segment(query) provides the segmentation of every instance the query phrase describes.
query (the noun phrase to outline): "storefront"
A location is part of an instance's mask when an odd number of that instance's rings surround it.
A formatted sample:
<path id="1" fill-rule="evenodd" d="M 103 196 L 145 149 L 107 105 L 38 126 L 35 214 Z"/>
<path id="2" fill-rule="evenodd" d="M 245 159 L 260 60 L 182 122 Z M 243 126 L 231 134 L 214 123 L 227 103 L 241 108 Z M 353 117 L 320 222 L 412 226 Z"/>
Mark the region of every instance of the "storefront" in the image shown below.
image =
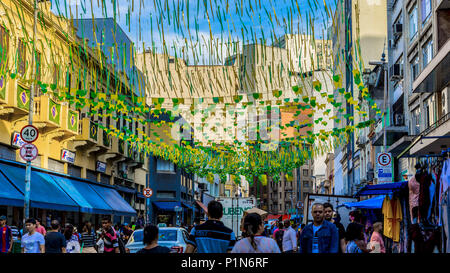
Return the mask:
<path id="1" fill-rule="evenodd" d="M 113 187 L 106 185 L 38 168 L 32 168 L 31 178 L 30 211 L 30 217 L 41 218 L 43 225 L 47 226 L 52 219 L 56 219 L 60 220 L 62 224 L 67 223 L 79 225 L 86 221 L 92 222 L 95 226 L 99 226 L 102 215 L 124 216 L 128 217 L 132 216 L 136 216 L 136 212 L 119 194 Z M 0 204 L 7 213 L 9 224 L 21 225 L 23 218 L 23 213 L 25 186 L 24 180 L 25 174 L 25 165 L 14 161 L 0 160 Z"/>

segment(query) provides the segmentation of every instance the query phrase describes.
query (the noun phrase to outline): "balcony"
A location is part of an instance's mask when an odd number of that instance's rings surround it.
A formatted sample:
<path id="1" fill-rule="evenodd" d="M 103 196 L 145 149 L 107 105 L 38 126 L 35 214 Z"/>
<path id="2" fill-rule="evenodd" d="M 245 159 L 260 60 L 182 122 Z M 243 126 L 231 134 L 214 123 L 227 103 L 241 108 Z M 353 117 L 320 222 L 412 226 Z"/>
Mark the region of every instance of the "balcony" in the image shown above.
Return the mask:
<path id="1" fill-rule="evenodd" d="M 28 114 L 30 98 L 30 89 L 18 84 L 17 80 L 11 80 L 13 79 L 5 80 L 4 78 L 0 78 L 0 116 L 8 115 L 8 119 L 14 121 L 22 118 Z"/>
<path id="2" fill-rule="evenodd" d="M 73 142 L 74 142 L 74 148 L 78 147 L 82 147 L 87 148 L 96 146 L 98 142 L 98 125 L 96 124 L 88 118 L 82 118 L 79 122 L 79 132 L 80 134 L 76 136 Z"/>
<path id="3" fill-rule="evenodd" d="M 448 113 L 440 118 L 437 122 L 430 126 L 420 134 L 421 139 L 410 149 L 410 154 L 415 155 L 420 155 L 441 154 L 442 150 L 449 148 L 450 126 L 450 113 Z M 442 136 L 446 137 L 448 138 L 442 138 Z"/>
<path id="4" fill-rule="evenodd" d="M 43 129 L 43 131 L 51 131 L 60 128 L 62 124 L 62 106 L 60 103 L 56 102 L 45 95 L 34 98 L 34 124 L 36 124 L 39 129 Z"/>
<path id="5" fill-rule="evenodd" d="M 424 69 L 413 83 L 413 93 L 430 92 L 438 92 L 448 86 L 450 82 L 450 40 L 449 38 L 445 44 L 431 61 Z"/>
<path id="6" fill-rule="evenodd" d="M 386 130 L 386 146 L 390 146 L 396 141 L 404 136 L 408 134 L 408 127 L 403 125 L 404 126 L 391 126 L 387 125 Z M 375 128 L 372 139 L 372 145 L 375 146 L 383 146 L 384 139 L 384 135 L 383 124 L 382 119 L 380 119 L 375 126 Z"/>

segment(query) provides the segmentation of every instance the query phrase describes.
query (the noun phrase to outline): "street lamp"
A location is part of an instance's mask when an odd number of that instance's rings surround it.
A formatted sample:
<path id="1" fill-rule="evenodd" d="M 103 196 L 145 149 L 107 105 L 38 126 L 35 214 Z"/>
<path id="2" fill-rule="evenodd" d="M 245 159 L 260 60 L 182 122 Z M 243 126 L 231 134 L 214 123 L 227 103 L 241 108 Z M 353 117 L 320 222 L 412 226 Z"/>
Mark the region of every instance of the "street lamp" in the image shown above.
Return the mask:
<path id="1" fill-rule="evenodd" d="M 381 57 L 381 61 L 369 61 L 369 65 L 380 66 L 384 71 L 384 116 L 383 137 L 383 151 L 386 152 L 387 140 L 386 130 L 387 116 L 387 109 L 388 89 L 388 77 L 387 64 L 385 57 L 386 56 L 384 50 Z"/>

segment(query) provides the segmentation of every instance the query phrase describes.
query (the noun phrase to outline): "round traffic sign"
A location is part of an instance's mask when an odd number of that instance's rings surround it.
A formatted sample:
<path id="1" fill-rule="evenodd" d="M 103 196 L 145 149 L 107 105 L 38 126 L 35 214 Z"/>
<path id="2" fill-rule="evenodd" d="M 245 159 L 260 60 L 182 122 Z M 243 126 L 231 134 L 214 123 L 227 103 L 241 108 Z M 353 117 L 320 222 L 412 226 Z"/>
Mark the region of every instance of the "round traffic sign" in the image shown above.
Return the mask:
<path id="1" fill-rule="evenodd" d="M 385 153 L 381 153 L 380 155 L 379 153 L 378 159 L 378 163 L 382 166 L 389 166 L 391 162 L 391 158 L 390 154 Z"/>
<path id="2" fill-rule="evenodd" d="M 145 188 L 143 192 L 143 194 L 146 198 L 150 198 L 153 194 L 153 192 L 151 188 Z"/>
<path id="3" fill-rule="evenodd" d="M 28 161 L 32 161 L 37 158 L 38 154 L 38 150 L 36 146 L 34 144 L 28 143 L 26 144 L 24 144 L 20 149 L 20 155 L 23 160 Z"/>
<path id="4" fill-rule="evenodd" d="M 31 125 L 27 125 L 23 127 L 20 133 L 20 135 L 23 141 L 30 143 L 35 142 L 39 135 L 39 132 L 37 128 L 35 126 Z"/>

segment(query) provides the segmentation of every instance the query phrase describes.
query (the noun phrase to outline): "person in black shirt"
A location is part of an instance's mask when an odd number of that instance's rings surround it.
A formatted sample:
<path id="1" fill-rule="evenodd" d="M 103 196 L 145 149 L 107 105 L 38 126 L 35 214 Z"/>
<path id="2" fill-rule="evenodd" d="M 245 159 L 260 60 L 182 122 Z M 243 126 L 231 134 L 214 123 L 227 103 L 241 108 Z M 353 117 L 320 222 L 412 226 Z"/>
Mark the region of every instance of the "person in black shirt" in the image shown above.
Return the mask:
<path id="1" fill-rule="evenodd" d="M 145 243 L 145 247 L 137 252 L 137 253 L 141 254 L 164 253 L 170 253 L 170 249 L 166 247 L 158 245 L 159 231 L 158 227 L 157 227 L 153 225 L 147 225 L 144 229 L 143 240 L 144 245 Z"/>
<path id="2" fill-rule="evenodd" d="M 323 205 L 324 209 L 324 219 L 334 224 L 338 230 L 339 234 L 339 244 L 338 253 L 345 253 L 346 246 L 345 241 L 345 229 L 343 225 L 338 221 L 340 221 L 340 217 L 338 218 L 339 214 L 337 212 L 334 212 L 332 204 L 328 203 L 324 203 Z M 336 218 L 332 217 L 334 213 L 336 213 Z"/>
<path id="3" fill-rule="evenodd" d="M 59 222 L 58 220 L 54 220 L 52 221 L 51 222 L 51 228 L 52 230 L 46 233 L 45 238 L 45 247 L 46 253 L 66 253 L 66 240 L 63 234 L 59 232 L 60 227 Z"/>

